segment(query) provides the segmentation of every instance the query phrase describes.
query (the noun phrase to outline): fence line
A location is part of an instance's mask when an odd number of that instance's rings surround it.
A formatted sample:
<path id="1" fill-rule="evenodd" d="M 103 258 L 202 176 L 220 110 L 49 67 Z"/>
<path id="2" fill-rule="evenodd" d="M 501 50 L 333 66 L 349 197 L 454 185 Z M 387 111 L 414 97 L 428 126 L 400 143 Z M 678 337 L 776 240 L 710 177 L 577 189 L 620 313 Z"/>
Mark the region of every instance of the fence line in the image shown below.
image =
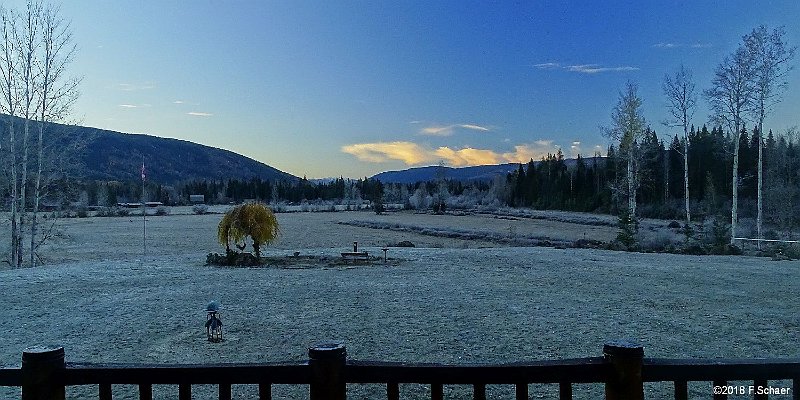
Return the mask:
<path id="1" fill-rule="evenodd" d="M 765 242 L 772 242 L 791 243 L 800 243 L 800 240 L 788 240 L 768 239 L 746 238 L 734 238 L 734 240 L 750 241 Z"/>

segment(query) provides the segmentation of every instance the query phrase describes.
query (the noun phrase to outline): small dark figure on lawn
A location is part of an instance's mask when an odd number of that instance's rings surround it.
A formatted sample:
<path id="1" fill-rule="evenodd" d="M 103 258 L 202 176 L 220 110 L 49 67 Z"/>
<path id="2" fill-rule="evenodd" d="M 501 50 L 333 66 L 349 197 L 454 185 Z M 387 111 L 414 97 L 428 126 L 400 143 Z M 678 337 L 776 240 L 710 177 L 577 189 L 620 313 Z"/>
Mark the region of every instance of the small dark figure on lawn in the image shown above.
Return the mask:
<path id="1" fill-rule="evenodd" d="M 207 320 L 205 324 L 207 331 L 207 335 L 208 341 L 215 342 L 219 342 L 223 340 L 222 333 L 222 324 L 220 313 L 220 304 L 216 301 L 211 301 L 206 308 L 207 316 Z"/>

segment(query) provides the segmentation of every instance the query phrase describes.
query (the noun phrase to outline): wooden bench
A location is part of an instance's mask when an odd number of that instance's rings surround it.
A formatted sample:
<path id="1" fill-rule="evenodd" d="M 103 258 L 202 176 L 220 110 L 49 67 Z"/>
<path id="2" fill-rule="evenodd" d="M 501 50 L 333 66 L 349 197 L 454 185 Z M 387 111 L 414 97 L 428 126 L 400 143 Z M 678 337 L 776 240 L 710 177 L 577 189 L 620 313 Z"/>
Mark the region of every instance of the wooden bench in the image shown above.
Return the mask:
<path id="1" fill-rule="evenodd" d="M 364 251 L 360 252 L 342 252 L 341 254 L 342 258 L 346 261 L 351 260 L 355 261 L 359 260 L 368 261 L 369 257 L 368 252 Z"/>

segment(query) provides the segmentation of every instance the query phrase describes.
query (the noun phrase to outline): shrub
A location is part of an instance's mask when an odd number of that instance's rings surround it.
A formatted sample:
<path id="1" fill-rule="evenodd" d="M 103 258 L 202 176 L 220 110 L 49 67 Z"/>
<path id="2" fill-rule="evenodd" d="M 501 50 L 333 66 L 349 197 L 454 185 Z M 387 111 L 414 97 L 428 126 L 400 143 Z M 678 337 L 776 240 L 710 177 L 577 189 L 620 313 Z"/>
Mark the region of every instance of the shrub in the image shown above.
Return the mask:
<path id="1" fill-rule="evenodd" d="M 169 209 L 163 206 L 159 206 L 156 210 L 155 215 L 162 216 L 168 215 L 169 213 Z"/>
<path id="2" fill-rule="evenodd" d="M 79 218 L 84 218 L 88 217 L 88 212 L 86 208 L 79 208 L 76 212 L 76 216 Z"/>
<path id="3" fill-rule="evenodd" d="M 668 225 L 669 228 L 673 229 L 677 229 L 681 227 L 681 225 L 679 222 L 672 220 Z"/>
<path id="4" fill-rule="evenodd" d="M 783 254 L 787 257 L 791 259 L 796 259 L 794 260 L 800 259 L 800 244 L 795 243 L 791 243 L 787 247 L 783 249 Z"/>
<path id="5" fill-rule="evenodd" d="M 208 206 L 205 204 L 196 204 L 192 206 L 192 210 L 194 214 L 200 215 L 205 214 L 208 212 Z"/>
<path id="6" fill-rule="evenodd" d="M 382 214 L 385 210 L 385 207 L 383 203 L 382 199 L 379 198 L 375 200 L 374 205 L 374 212 L 378 215 Z"/>
<path id="7" fill-rule="evenodd" d="M 221 255 L 217 253 L 209 253 L 207 256 L 206 265 L 236 266 L 256 266 L 260 264 L 260 260 L 254 256 L 248 253 L 240 253 L 227 249 L 225 255 Z"/>
<path id="8" fill-rule="evenodd" d="M 118 208 L 114 210 L 114 213 L 118 216 L 127 216 L 130 214 L 130 210 L 125 208 Z"/>
<path id="9" fill-rule="evenodd" d="M 627 212 L 623 212 L 619 217 L 618 223 L 619 231 L 615 241 L 622 245 L 626 250 L 633 250 L 636 245 L 636 236 L 638 229 L 638 221 L 635 216 L 631 216 Z"/>
<path id="10" fill-rule="evenodd" d="M 279 225 L 273 212 L 262 203 L 247 203 L 235 207 L 225 214 L 219 224 L 218 231 L 218 241 L 226 247 L 226 251 L 230 251 L 231 242 L 242 251 L 246 246 L 246 240 L 249 236 L 252 241 L 252 245 L 256 258 L 260 258 L 260 248 L 262 244 L 268 244 L 273 242 L 277 239 L 279 232 Z"/>

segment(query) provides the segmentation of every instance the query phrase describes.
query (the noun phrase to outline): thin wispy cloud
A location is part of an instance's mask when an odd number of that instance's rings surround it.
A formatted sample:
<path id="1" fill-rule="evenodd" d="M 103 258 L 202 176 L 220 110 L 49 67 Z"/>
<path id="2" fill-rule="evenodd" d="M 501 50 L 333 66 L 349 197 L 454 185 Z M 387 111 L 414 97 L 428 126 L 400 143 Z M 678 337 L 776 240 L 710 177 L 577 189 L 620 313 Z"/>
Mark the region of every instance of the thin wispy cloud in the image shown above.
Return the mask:
<path id="1" fill-rule="evenodd" d="M 184 104 L 185 102 L 181 100 L 177 100 L 173 101 L 173 104 Z"/>
<path id="2" fill-rule="evenodd" d="M 561 67 L 562 66 L 558 63 L 550 62 L 546 63 L 542 63 L 533 65 L 533 67 L 540 69 L 549 70 L 556 69 L 560 69 Z"/>
<path id="3" fill-rule="evenodd" d="M 140 107 L 139 106 L 131 104 L 120 104 L 119 107 L 124 108 L 131 109 L 136 108 Z"/>
<path id="4" fill-rule="evenodd" d="M 608 72 L 622 72 L 637 71 L 641 69 L 633 66 L 619 66 L 609 67 L 598 64 L 586 64 L 566 65 L 562 65 L 559 63 L 549 62 L 547 63 L 536 64 L 532 67 L 543 70 L 562 70 L 586 74 L 594 74 Z"/>
<path id="5" fill-rule="evenodd" d="M 188 112 L 187 115 L 193 116 L 208 117 L 213 115 L 212 113 L 202 112 Z"/>
<path id="6" fill-rule="evenodd" d="M 682 44 L 674 43 L 669 43 L 661 42 L 656 44 L 655 44 L 651 47 L 668 49 L 681 47 L 683 46 Z"/>
<path id="7" fill-rule="evenodd" d="M 574 65 L 566 67 L 567 70 L 571 72 L 575 72 L 587 74 L 593 74 L 607 72 L 619 72 L 638 71 L 639 67 L 627 66 L 607 67 L 603 67 L 597 64 L 586 64 L 584 65 Z"/>
<path id="8" fill-rule="evenodd" d="M 127 83 L 120 83 L 113 86 L 115 89 L 123 91 L 132 91 L 147 90 L 156 88 L 156 85 L 153 83 L 135 84 Z"/>
<path id="9" fill-rule="evenodd" d="M 663 42 L 659 42 L 651 46 L 655 48 L 666 49 L 682 48 L 686 47 L 698 49 L 701 48 L 710 48 L 713 46 L 709 43 L 696 43 L 687 45 L 685 44 L 679 43 Z"/>
<path id="10" fill-rule="evenodd" d="M 452 124 L 445 126 L 434 126 L 426 127 L 420 130 L 420 134 L 424 135 L 435 136 L 450 136 L 454 134 L 456 129 L 464 129 L 487 132 L 491 130 L 489 128 L 473 124 Z"/>

